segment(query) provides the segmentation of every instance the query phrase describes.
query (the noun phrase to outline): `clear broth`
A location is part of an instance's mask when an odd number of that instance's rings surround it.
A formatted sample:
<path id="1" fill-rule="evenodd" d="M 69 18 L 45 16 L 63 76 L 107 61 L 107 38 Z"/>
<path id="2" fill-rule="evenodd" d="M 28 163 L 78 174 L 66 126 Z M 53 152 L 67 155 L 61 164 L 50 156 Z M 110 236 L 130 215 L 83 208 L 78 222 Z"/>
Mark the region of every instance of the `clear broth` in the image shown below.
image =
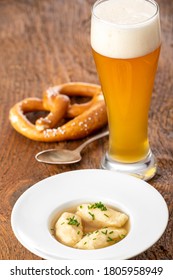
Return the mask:
<path id="1" fill-rule="evenodd" d="M 64 209 L 55 214 L 50 224 L 50 231 L 51 233 L 58 242 L 63 243 L 56 237 L 55 232 L 55 225 L 57 221 L 64 212 L 68 212 L 74 214 L 76 213 L 77 209 L 77 207 L 81 204 L 78 204 Z M 99 229 L 101 227 L 93 226 L 88 222 L 86 222 L 82 220 L 83 230 L 84 235 L 88 233 L 93 232 Z M 130 217 L 123 227 L 121 227 L 121 229 L 125 229 L 127 232 L 127 236 L 130 230 Z M 107 207 L 119 212 L 124 213 L 127 215 L 126 213 L 117 208 L 113 207 L 109 205 L 104 205 Z M 80 203 L 82 204 L 84 203 Z M 129 215 L 128 216 L 129 218 Z"/>

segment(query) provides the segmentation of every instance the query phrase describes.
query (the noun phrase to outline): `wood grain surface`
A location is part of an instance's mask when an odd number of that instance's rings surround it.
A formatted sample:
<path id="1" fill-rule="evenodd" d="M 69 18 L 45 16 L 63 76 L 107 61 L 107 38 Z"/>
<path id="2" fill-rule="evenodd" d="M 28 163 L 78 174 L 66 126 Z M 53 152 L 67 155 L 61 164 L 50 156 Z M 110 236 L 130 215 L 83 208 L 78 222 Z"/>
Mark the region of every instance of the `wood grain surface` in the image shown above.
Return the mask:
<path id="1" fill-rule="evenodd" d="M 0 259 L 40 259 L 22 246 L 15 237 L 12 231 L 10 221 L 11 211 L 15 202 L 24 191 L 37 182 L 47 177 L 70 170 L 90 168 L 99 168 L 101 158 L 108 146 L 108 139 L 105 138 L 92 143 L 85 150 L 82 161 L 73 165 L 55 166 L 38 163 L 34 158 L 35 154 L 43 149 L 58 147 L 64 147 L 72 149 L 79 145 L 84 140 L 48 144 L 35 142 L 25 138 L 13 130 L 8 119 L 9 109 L 17 102 L 24 98 L 33 96 L 42 97 L 42 92 L 52 85 L 73 81 L 91 82 L 98 83 L 96 71 L 90 48 L 90 12 L 94 0 L 4 0 L 0 0 L 0 160 L 1 164 L 0 171 Z M 173 22 L 172 18 L 173 12 L 173 0 L 158 0 L 160 6 L 163 41 L 157 76 L 154 89 L 149 119 L 149 136 L 152 149 L 158 160 L 158 173 L 149 183 L 153 186 L 162 194 L 166 201 L 169 209 L 169 221 L 167 229 L 158 242 L 145 252 L 135 257 L 134 259 L 173 259 Z"/>

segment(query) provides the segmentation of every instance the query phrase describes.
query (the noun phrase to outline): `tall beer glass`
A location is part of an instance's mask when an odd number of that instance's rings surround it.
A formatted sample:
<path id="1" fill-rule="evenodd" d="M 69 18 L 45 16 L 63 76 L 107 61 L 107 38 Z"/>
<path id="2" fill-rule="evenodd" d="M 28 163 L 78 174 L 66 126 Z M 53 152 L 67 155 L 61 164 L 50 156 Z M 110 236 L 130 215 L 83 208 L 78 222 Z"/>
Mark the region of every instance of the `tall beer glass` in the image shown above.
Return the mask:
<path id="1" fill-rule="evenodd" d="M 102 161 L 102 168 L 111 170 L 120 171 L 134 175 L 145 180 L 152 178 L 156 171 L 156 162 L 149 145 L 148 136 L 148 115 L 153 86 L 158 62 L 161 40 L 160 30 L 159 9 L 157 3 L 152 0 L 99 0 L 93 5 L 91 24 L 91 43 L 94 59 L 101 84 L 107 107 L 108 119 L 110 135 L 109 140 L 109 149 Z"/>

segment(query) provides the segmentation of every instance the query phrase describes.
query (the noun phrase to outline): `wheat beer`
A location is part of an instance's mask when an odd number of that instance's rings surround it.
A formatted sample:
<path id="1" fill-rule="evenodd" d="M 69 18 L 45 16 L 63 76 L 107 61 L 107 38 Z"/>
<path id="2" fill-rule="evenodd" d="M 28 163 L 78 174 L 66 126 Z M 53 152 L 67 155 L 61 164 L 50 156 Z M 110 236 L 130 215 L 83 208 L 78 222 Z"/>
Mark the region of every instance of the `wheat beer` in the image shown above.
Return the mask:
<path id="1" fill-rule="evenodd" d="M 93 8 L 91 26 L 91 43 L 94 59 L 101 84 L 107 107 L 110 135 L 108 157 L 112 162 L 127 163 L 134 163 L 144 161 L 151 152 L 148 140 L 148 115 L 155 75 L 157 68 L 161 42 L 160 35 L 160 23 L 159 19 L 158 6 L 154 1 L 140 0 L 101 0 L 96 2 Z"/>

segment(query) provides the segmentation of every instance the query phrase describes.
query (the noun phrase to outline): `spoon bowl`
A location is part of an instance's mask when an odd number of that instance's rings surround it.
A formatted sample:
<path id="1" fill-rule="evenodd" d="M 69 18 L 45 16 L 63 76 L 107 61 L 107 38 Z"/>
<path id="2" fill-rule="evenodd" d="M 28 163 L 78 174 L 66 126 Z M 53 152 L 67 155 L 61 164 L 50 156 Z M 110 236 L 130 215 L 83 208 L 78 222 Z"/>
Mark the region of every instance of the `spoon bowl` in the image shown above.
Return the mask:
<path id="1" fill-rule="evenodd" d="M 83 148 L 90 143 L 109 134 L 109 131 L 105 131 L 105 132 L 100 133 L 89 139 L 83 143 L 77 148 L 75 150 L 59 149 L 52 149 L 44 150 L 36 154 L 35 159 L 39 162 L 51 164 L 70 164 L 78 162 L 82 159 L 81 154 L 80 154 Z"/>
<path id="2" fill-rule="evenodd" d="M 51 164 L 66 164 L 75 163 L 81 160 L 81 155 L 74 150 L 60 149 L 48 149 L 50 150 L 45 150 L 41 152 L 36 155 L 36 160 L 40 162 Z"/>

